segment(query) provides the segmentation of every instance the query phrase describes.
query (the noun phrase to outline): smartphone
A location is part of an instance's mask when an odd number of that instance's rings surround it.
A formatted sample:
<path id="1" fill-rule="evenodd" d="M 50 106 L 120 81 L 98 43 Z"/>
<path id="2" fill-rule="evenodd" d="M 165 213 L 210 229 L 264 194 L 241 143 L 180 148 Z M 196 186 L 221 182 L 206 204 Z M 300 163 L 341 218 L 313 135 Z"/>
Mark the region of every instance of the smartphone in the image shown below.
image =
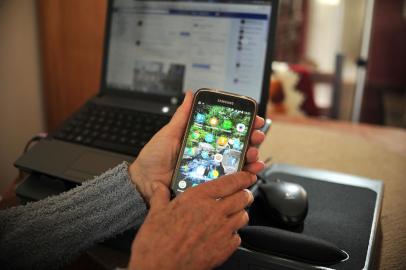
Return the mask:
<path id="1" fill-rule="evenodd" d="M 241 170 L 245 161 L 245 156 L 249 143 L 249 138 L 253 127 L 253 123 L 257 113 L 257 104 L 255 100 L 251 98 L 235 94 L 209 89 L 200 89 L 195 93 L 192 107 L 188 122 L 183 138 L 176 166 L 172 177 L 171 190 L 174 196 L 178 195 L 187 189 L 215 179 L 224 175 L 231 174 Z"/>

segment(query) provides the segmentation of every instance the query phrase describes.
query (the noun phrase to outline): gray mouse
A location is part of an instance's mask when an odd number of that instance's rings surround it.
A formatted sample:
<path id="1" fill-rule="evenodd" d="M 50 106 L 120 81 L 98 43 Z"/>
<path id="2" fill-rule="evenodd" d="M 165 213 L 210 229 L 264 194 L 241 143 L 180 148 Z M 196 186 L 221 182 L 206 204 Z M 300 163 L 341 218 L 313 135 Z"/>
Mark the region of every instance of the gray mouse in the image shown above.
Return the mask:
<path id="1" fill-rule="evenodd" d="M 302 224 L 308 212 L 308 203 L 307 192 L 301 185 L 294 183 L 278 180 L 274 181 L 268 181 L 259 185 L 258 189 L 259 195 L 263 203 L 264 209 L 270 216 L 274 220 L 283 225 L 290 226 L 296 226 Z"/>

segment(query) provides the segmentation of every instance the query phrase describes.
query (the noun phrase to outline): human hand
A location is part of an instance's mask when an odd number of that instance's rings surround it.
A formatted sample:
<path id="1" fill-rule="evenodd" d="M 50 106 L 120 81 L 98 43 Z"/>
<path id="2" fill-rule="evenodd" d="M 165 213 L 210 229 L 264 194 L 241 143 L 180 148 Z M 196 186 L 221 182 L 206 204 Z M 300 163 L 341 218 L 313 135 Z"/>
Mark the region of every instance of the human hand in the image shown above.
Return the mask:
<path id="1" fill-rule="evenodd" d="M 170 122 L 159 131 L 153 137 L 145 146 L 139 154 L 136 160 L 130 165 L 129 172 L 134 183 L 137 189 L 148 202 L 152 195 L 152 181 L 159 181 L 169 187 L 173 171 L 175 167 L 181 144 L 182 137 L 188 121 L 189 115 L 192 105 L 193 96 L 191 92 L 187 92 L 184 100 L 182 104 L 177 110 Z M 262 143 L 266 136 L 259 130 L 264 124 L 264 119 L 257 116 L 254 122 L 254 129 L 251 135 L 250 140 L 251 145 L 248 149 L 246 156 L 246 164 L 243 170 L 256 174 L 264 168 L 264 163 L 258 160 L 258 149 L 254 146 Z"/>
<path id="2" fill-rule="evenodd" d="M 248 223 L 248 213 L 243 209 L 253 202 L 252 193 L 244 189 L 252 185 L 256 180 L 256 175 L 246 172 L 239 172 L 234 174 L 227 175 L 187 190 L 170 202 L 169 189 L 160 182 L 154 182 L 155 188 L 150 202 L 151 208 L 132 245 L 132 252 L 129 264 L 129 269 L 146 270 L 164 269 L 169 270 L 175 269 L 179 270 L 188 269 L 200 270 L 210 269 L 223 263 L 237 248 L 242 241 L 236 231 Z"/>

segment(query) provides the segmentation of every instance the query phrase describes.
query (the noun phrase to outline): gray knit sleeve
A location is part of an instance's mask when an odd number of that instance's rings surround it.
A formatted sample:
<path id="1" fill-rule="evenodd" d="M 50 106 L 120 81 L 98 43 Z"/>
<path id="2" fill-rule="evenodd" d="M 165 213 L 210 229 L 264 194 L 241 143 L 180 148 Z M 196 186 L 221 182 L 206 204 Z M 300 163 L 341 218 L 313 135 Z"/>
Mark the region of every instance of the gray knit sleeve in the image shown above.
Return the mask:
<path id="1" fill-rule="evenodd" d="M 51 269 L 56 268 L 71 260 L 82 251 L 98 242 L 141 224 L 147 212 L 146 204 L 132 183 L 128 171 L 128 164 L 124 163 L 71 190 L 56 196 L 50 197 L 41 201 L 0 211 L 0 269 Z"/>

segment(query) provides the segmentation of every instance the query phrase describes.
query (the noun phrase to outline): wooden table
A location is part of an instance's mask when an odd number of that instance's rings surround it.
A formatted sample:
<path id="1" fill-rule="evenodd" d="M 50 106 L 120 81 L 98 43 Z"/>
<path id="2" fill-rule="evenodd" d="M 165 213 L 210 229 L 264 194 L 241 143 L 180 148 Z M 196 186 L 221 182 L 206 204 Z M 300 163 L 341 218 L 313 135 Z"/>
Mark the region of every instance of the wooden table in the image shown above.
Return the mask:
<path id="1" fill-rule="evenodd" d="M 313 168 L 329 170 L 383 180 L 385 190 L 381 218 L 382 240 L 381 247 L 378 251 L 380 269 L 403 269 L 406 264 L 406 258 L 405 254 L 406 248 L 406 130 L 365 125 L 355 125 L 343 122 L 327 121 L 303 118 L 294 118 L 279 116 L 274 116 L 272 130 L 260 148 L 260 156 L 263 160 L 272 157 L 269 163 L 286 163 Z M 90 250 L 86 256 L 97 257 L 98 264 L 112 266 L 112 259 L 116 265 L 121 263 L 125 267 L 127 255 L 111 250 L 106 247 L 99 246 Z M 77 269 L 79 265 L 83 266 L 88 261 L 82 259 L 74 264 L 70 269 Z M 2 197 L 10 198 L 11 187 L 8 194 Z M 102 258 L 108 258 L 104 263 Z"/>

